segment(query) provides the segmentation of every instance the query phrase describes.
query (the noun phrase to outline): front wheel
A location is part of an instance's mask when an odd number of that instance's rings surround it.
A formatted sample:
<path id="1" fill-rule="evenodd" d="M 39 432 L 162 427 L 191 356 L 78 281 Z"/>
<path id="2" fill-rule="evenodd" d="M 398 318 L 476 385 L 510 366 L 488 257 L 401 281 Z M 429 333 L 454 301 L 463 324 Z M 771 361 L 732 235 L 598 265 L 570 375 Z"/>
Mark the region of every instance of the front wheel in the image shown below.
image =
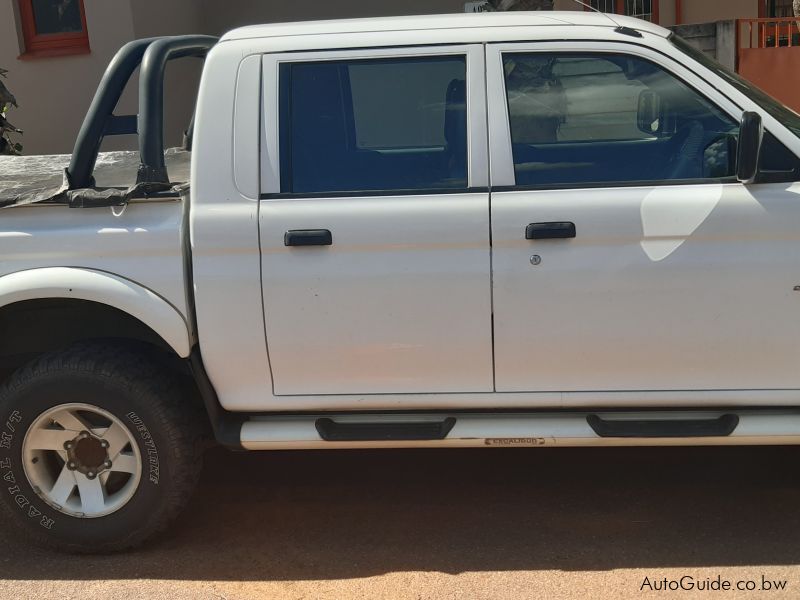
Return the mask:
<path id="1" fill-rule="evenodd" d="M 201 430 L 194 412 L 182 397 L 181 387 L 172 375 L 137 352 L 107 344 L 84 344 L 44 356 L 18 371 L 0 388 L 0 512 L 15 528 L 42 545 L 75 552 L 105 552 L 133 548 L 165 528 L 187 502 L 198 478 L 201 465 Z"/>

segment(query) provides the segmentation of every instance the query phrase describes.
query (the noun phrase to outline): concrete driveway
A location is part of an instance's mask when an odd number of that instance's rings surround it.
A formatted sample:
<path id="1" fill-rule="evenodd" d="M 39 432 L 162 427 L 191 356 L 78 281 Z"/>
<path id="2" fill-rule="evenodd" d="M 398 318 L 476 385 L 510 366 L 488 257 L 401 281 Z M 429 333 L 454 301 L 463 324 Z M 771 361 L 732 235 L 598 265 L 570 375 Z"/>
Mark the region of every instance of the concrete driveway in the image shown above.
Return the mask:
<path id="1" fill-rule="evenodd" d="M 290 452 L 238 454 L 216 449 L 208 453 L 202 484 L 188 510 L 168 534 L 139 551 L 124 555 L 92 557 L 65 556 L 34 549 L 17 540 L 3 539 L 0 548 L 0 595 L 4 598 L 109 598 L 128 600 L 143 598 L 373 598 L 402 599 L 455 598 L 606 598 L 611 597 L 800 598 L 800 448 L 681 448 L 677 449 L 537 449 Z M 664 578 L 698 584 L 719 578 L 735 588 L 727 592 L 654 592 Z M 762 591 L 762 581 L 787 581 L 784 591 Z M 735 591 L 737 585 L 755 585 L 756 589 Z"/>

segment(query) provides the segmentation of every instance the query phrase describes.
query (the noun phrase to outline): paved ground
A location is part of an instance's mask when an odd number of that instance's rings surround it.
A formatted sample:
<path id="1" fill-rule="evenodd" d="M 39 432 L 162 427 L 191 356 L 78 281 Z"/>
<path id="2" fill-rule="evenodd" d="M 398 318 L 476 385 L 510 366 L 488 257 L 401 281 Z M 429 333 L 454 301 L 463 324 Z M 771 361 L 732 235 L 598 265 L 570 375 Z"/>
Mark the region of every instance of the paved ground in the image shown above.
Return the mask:
<path id="1" fill-rule="evenodd" d="M 686 597 L 685 593 L 640 591 L 643 582 L 679 578 L 745 580 L 788 580 L 787 592 L 695 592 L 696 598 L 800 598 L 800 448 L 712 449 L 550 449 L 234 454 L 219 450 L 209 451 L 203 481 L 189 509 L 167 536 L 132 554 L 106 557 L 63 556 L 32 549 L 16 540 L 0 540 L 0 598 L 111 598 L 129 600 L 144 598 L 328 598 L 407 599 Z"/>

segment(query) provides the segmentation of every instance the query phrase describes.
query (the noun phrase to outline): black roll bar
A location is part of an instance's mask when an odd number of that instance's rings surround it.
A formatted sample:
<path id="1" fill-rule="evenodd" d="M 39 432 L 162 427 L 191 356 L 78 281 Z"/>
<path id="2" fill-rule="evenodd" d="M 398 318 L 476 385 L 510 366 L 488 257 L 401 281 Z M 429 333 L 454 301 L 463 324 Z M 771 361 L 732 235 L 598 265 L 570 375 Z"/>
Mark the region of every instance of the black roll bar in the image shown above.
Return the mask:
<path id="1" fill-rule="evenodd" d="M 169 60 L 190 56 L 204 58 L 206 54 L 218 41 L 216 37 L 200 35 L 190 35 L 159 39 L 150 44 L 144 54 L 142 61 L 139 90 L 139 147 L 141 163 L 136 183 L 170 183 L 164 160 L 163 125 L 164 120 L 163 109 L 164 71 Z"/>
<path id="2" fill-rule="evenodd" d="M 101 144 L 106 135 L 139 134 L 140 164 L 137 183 L 169 183 L 163 156 L 163 92 L 164 72 L 167 61 L 188 56 L 204 58 L 210 48 L 216 44 L 217 38 L 210 36 L 187 35 L 140 39 L 128 43 L 119 50 L 106 69 L 78 134 L 66 175 L 70 190 L 94 187 L 94 181 L 92 176 Z M 133 73 L 140 64 L 139 116 L 129 115 L 117 116 L 113 114 L 121 96 Z"/>

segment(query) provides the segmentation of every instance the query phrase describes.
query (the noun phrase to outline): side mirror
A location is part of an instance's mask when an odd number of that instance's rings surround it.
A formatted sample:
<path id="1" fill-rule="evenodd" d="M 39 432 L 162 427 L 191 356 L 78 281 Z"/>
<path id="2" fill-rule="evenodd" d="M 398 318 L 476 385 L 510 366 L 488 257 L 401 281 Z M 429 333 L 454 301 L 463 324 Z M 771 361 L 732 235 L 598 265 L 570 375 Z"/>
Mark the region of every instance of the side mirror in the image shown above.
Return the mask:
<path id="1" fill-rule="evenodd" d="M 747 111 L 743 114 L 739 135 L 737 157 L 737 179 L 744 184 L 750 184 L 756 181 L 758 175 L 763 135 L 763 125 L 761 117 L 758 113 Z"/>

